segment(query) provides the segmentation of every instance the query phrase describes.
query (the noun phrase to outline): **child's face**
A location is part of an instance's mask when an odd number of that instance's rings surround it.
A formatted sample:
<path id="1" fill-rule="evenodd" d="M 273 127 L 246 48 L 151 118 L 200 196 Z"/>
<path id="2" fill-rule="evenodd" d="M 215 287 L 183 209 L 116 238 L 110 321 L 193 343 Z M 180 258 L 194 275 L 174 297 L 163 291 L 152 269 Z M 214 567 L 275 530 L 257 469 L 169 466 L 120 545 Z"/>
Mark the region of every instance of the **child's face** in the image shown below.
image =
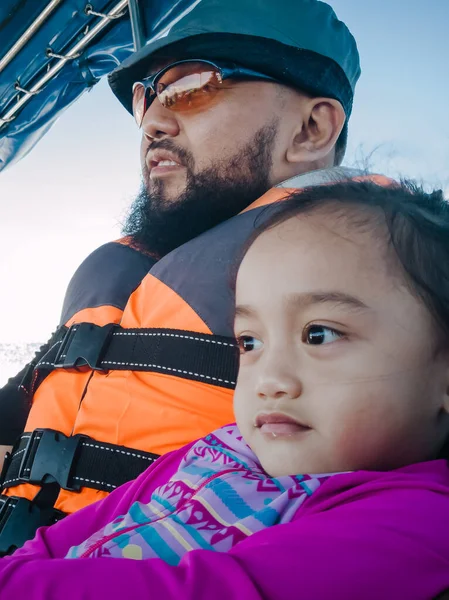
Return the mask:
<path id="1" fill-rule="evenodd" d="M 391 259 L 386 259 L 387 251 L 376 232 L 363 232 L 347 224 L 345 219 L 337 219 L 329 208 L 312 214 L 296 217 L 260 235 L 243 260 L 237 279 L 237 310 L 235 334 L 243 338 L 240 370 L 234 404 L 236 419 L 242 434 L 268 473 L 274 476 L 303 473 L 320 473 L 362 469 L 383 470 L 435 458 L 449 432 L 449 359 L 446 352 L 437 351 L 435 326 L 426 308 L 408 291 L 399 269 Z"/>

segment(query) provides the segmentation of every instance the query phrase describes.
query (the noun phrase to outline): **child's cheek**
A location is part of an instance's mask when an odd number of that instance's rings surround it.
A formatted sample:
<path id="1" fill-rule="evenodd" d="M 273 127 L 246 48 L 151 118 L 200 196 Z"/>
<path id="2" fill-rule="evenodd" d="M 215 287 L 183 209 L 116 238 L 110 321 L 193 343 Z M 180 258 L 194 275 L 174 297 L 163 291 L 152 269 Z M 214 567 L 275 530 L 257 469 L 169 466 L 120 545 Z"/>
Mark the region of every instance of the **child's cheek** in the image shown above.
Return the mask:
<path id="1" fill-rule="evenodd" d="M 365 388 L 365 393 L 358 396 L 357 401 L 340 414 L 336 415 L 332 424 L 332 444 L 335 455 L 341 463 L 343 468 L 351 470 L 369 468 L 375 468 L 376 464 L 382 464 L 385 460 L 389 460 L 395 445 L 396 435 L 395 426 L 387 403 L 382 403 L 380 390 L 370 395 Z"/>

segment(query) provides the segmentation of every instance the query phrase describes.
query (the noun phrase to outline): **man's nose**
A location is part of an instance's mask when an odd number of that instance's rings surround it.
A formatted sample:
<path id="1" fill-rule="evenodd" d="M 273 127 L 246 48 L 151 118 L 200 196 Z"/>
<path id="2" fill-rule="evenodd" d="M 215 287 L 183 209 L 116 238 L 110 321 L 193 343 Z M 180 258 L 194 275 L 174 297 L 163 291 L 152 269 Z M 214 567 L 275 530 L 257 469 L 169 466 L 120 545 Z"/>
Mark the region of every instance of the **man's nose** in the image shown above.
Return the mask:
<path id="1" fill-rule="evenodd" d="M 143 134 L 149 139 L 161 139 L 165 137 L 175 137 L 179 134 L 180 128 L 175 113 L 166 108 L 163 107 L 157 97 L 149 107 L 144 116 L 142 126 Z"/>
<path id="2" fill-rule="evenodd" d="M 256 391 L 260 399 L 267 400 L 276 400 L 284 398 L 287 399 L 295 399 L 301 396 L 303 388 L 298 367 L 292 360 L 282 360 L 282 357 L 274 360 L 268 359 L 261 369 L 258 380 Z"/>

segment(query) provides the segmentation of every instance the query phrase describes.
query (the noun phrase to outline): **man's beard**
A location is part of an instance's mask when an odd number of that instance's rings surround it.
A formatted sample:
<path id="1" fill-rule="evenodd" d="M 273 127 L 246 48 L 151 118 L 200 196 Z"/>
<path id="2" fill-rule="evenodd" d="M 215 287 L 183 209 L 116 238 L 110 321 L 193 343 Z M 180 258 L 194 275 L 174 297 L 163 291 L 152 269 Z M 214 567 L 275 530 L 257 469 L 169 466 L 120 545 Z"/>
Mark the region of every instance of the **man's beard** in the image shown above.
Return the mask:
<path id="1" fill-rule="evenodd" d="M 151 149 L 164 149 L 181 158 L 187 170 L 187 183 L 185 191 L 175 200 L 167 200 L 164 196 L 164 183 L 158 179 L 153 190 L 149 191 L 144 183 L 128 214 L 123 230 L 123 234 L 131 237 L 136 245 L 159 258 L 176 248 L 242 211 L 269 189 L 273 147 L 278 129 L 278 119 L 260 129 L 246 146 L 230 159 L 218 162 L 196 174 L 193 171 L 193 160 L 189 153 L 181 151 L 170 139 L 152 143 Z"/>

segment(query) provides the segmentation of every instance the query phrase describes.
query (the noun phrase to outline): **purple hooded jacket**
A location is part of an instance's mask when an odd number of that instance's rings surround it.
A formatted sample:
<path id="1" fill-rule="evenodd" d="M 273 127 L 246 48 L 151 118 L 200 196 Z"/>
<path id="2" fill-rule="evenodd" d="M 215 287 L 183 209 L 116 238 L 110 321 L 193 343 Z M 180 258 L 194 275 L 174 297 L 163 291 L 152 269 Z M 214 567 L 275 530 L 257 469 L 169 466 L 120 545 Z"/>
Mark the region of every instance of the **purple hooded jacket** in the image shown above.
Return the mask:
<path id="1" fill-rule="evenodd" d="M 0 559 L 0 600 L 121 600 L 128 598 L 151 600 L 230 600 L 236 598 L 247 600 L 328 600 L 380 600 L 431 600 L 449 589 L 449 464 L 443 460 L 420 463 L 389 472 L 359 472 L 335 475 L 324 479 L 309 498 L 301 504 L 289 522 L 257 531 L 225 552 L 197 549 L 186 553 L 175 566 L 157 558 L 132 560 L 128 558 L 91 558 L 65 559 L 70 549 L 82 544 L 121 515 L 126 515 L 134 502 L 149 503 L 154 491 L 168 482 L 193 444 L 161 458 L 136 480 L 119 488 L 105 499 L 80 511 L 51 527 L 39 530 L 35 538 L 12 556 Z"/>

